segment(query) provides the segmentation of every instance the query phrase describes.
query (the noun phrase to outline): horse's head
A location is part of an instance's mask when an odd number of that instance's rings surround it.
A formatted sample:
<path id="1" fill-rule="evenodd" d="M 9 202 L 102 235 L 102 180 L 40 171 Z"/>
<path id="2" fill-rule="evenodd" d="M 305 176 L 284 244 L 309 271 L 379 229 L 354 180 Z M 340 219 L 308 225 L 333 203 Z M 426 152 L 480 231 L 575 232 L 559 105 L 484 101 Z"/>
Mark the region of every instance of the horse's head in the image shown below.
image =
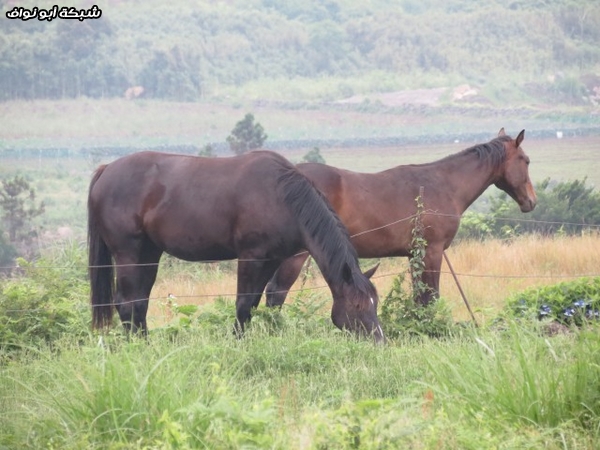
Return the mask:
<path id="1" fill-rule="evenodd" d="M 353 272 L 346 263 L 343 272 L 344 283 L 337 289 L 332 290 L 334 299 L 331 317 L 333 322 L 338 328 L 352 331 L 361 336 L 372 336 L 377 343 L 384 343 L 384 336 L 377 315 L 377 309 L 379 298 L 376 290 L 369 279 L 377 269 L 378 265 L 363 274 L 358 271 Z"/>
<path id="2" fill-rule="evenodd" d="M 498 180 L 494 184 L 513 198 L 518 204 L 522 212 L 530 212 L 535 208 L 537 199 L 535 190 L 530 179 L 528 170 L 530 160 L 523 150 L 520 145 L 524 138 L 525 130 L 522 130 L 519 134 L 516 139 L 507 139 L 504 143 L 505 153 L 506 157 Z M 503 127 L 497 136 L 506 136 L 504 129 Z"/>

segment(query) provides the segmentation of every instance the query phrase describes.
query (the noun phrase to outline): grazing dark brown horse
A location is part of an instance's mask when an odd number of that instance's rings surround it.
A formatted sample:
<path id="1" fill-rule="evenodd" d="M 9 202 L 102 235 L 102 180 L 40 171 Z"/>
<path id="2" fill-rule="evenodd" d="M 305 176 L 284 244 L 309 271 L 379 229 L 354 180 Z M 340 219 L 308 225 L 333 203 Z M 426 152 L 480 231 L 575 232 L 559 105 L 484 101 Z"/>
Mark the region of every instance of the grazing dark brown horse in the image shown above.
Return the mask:
<path id="1" fill-rule="evenodd" d="M 159 260 L 163 252 L 188 261 L 238 259 L 236 311 L 236 333 L 241 334 L 251 317 L 251 308 L 257 305 L 266 284 L 282 261 L 305 247 L 311 252 L 333 294 L 332 320 L 336 326 L 363 334 L 372 334 L 377 341 L 384 339 L 377 317 L 378 297 L 374 286 L 360 270 L 356 252 L 343 225 L 327 201 L 293 165 L 280 155 L 266 151 L 257 151 L 242 156 L 227 158 L 206 158 L 141 151 L 98 168 L 91 181 L 88 200 L 88 230 L 90 277 L 94 328 L 101 328 L 111 323 L 114 305 L 126 330 L 147 332 L 146 317 L 150 293 L 156 278 Z"/>
<path id="2" fill-rule="evenodd" d="M 298 169 L 311 180 L 320 191 L 326 196 L 353 237 L 352 242 L 361 258 L 410 256 L 413 223 L 412 218 L 417 211 L 416 200 L 423 186 L 424 213 L 422 219 L 427 247 L 424 259 L 425 269 L 421 279 L 430 289 L 416 300 L 425 306 L 438 294 L 441 263 L 444 250 L 449 247 L 458 229 L 462 213 L 492 184 L 509 194 L 520 206 L 521 211 L 526 212 L 533 210 L 536 204 L 536 195 L 528 174 L 529 159 L 520 146 L 524 138 L 524 129 L 514 140 L 501 129 L 497 137 L 488 143 L 480 144 L 431 163 L 412 165 L 402 165 L 377 173 L 358 173 L 314 163 L 298 164 Z M 278 306 L 283 304 L 288 291 L 298 276 L 308 255 L 304 252 L 285 261 L 267 285 L 267 305 Z"/>

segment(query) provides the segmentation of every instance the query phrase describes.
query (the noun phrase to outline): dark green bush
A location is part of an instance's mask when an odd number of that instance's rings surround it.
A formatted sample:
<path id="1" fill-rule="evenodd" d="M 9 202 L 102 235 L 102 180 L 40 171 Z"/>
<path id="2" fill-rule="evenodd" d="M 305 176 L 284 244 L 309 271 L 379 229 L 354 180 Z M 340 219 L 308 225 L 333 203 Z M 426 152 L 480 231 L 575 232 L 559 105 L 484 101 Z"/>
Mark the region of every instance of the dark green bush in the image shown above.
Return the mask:
<path id="1" fill-rule="evenodd" d="M 554 320 L 565 324 L 581 326 L 586 321 L 595 321 L 600 319 L 600 277 L 582 278 L 572 281 L 564 282 L 553 285 L 529 289 L 512 297 L 508 300 L 505 313 L 511 316 L 521 318 L 547 320 Z"/>

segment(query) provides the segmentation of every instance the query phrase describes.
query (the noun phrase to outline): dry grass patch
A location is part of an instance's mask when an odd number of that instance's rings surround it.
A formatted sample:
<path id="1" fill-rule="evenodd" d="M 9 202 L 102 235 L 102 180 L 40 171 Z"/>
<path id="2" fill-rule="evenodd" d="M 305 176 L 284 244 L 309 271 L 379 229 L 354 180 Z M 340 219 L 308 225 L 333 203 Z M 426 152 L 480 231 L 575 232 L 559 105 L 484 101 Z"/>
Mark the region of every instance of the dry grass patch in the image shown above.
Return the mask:
<path id="1" fill-rule="evenodd" d="M 548 285 L 587 276 L 600 276 L 597 257 L 600 253 L 600 234 L 593 234 L 573 237 L 554 237 L 524 236 L 511 241 L 489 240 L 483 242 L 467 241 L 459 243 L 449 249 L 447 253 L 454 268 L 471 307 L 478 310 L 478 316 L 483 321 L 490 318 L 503 308 L 508 297 L 515 293 L 531 287 Z M 454 316 L 460 320 L 465 320 L 469 317 L 453 278 L 444 263 L 441 284 L 442 295 L 454 305 Z"/>
<path id="2" fill-rule="evenodd" d="M 482 324 L 494 318 L 502 309 L 510 296 L 530 287 L 548 285 L 587 276 L 600 276 L 597 257 L 600 253 L 600 234 L 590 234 L 572 237 L 555 237 L 525 236 L 509 241 L 494 240 L 458 242 L 446 251 L 469 303 L 476 314 L 477 320 Z M 219 296 L 235 298 L 237 278 L 234 267 L 228 271 L 218 270 L 218 264 L 205 265 L 191 264 L 200 268 L 195 271 L 179 271 L 172 269 L 160 274 L 152 292 L 149 316 L 154 323 L 161 323 L 168 319 L 165 307 L 169 293 L 174 295 L 178 305 L 190 304 L 203 305 L 210 304 Z M 407 258 L 388 258 L 380 260 L 381 264 L 373 280 L 382 301 L 390 289 L 395 276 L 407 270 Z M 442 266 L 441 293 L 451 307 L 455 320 L 471 320 L 448 266 L 444 262 Z M 292 302 L 302 289 L 331 298 L 327 285 L 313 262 L 309 271 L 303 271 L 290 292 L 287 302 Z M 363 261 L 363 268 L 370 268 L 376 261 Z M 410 288 L 407 276 L 406 289 Z"/>

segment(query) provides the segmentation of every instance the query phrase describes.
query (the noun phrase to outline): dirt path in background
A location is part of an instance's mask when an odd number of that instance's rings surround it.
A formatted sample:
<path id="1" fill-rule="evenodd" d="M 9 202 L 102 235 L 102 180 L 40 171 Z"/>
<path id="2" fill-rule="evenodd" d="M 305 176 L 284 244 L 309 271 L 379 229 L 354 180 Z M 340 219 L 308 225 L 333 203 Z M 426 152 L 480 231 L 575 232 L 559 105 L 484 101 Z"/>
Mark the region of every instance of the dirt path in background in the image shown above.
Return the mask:
<path id="1" fill-rule="evenodd" d="M 338 104 L 359 104 L 365 101 L 378 102 L 386 106 L 395 107 L 399 107 L 407 105 L 416 105 L 439 106 L 441 102 L 442 97 L 448 92 L 448 88 L 442 87 L 443 88 L 427 89 L 405 90 L 386 93 L 365 95 L 359 95 L 335 102 Z"/>

